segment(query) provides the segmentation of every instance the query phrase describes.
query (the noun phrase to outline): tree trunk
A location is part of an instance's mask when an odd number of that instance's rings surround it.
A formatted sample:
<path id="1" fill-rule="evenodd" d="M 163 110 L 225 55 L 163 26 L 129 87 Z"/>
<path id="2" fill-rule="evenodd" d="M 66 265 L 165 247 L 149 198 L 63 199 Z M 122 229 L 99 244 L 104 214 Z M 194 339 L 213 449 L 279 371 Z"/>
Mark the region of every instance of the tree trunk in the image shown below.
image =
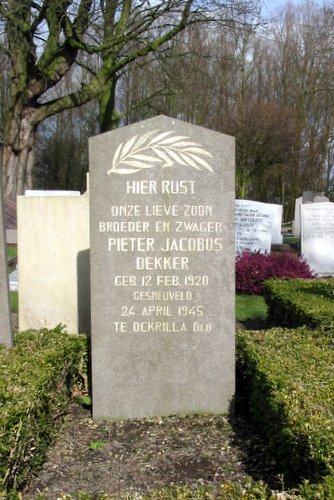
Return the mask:
<path id="1" fill-rule="evenodd" d="M 34 147 L 36 131 L 36 126 L 32 120 L 32 112 L 24 112 L 26 113 L 15 114 L 7 120 L 2 157 L 2 162 L 3 168 L 2 172 L 3 180 L 3 189 L 4 197 L 16 198 L 16 195 L 24 194 L 25 189 L 32 188 L 32 175 L 34 155 Z"/>
<path id="2" fill-rule="evenodd" d="M 118 128 L 120 118 L 117 114 L 115 107 L 116 89 L 117 83 L 117 79 L 114 77 L 110 85 L 103 93 L 99 99 L 99 119 L 100 131 L 101 133 L 109 131 Z"/>

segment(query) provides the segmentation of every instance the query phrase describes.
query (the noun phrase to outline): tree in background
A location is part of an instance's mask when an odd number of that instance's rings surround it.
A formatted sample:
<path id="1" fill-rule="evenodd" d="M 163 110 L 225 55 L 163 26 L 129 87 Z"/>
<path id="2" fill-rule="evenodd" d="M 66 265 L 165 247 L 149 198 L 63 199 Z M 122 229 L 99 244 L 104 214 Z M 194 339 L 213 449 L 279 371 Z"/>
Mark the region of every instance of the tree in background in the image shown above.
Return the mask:
<path id="1" fill-rule="evenodd" d="M 189 121 L 236 136 L 236 193 L 238 197 L 283 204 L 285 219 L 290 221 L 293 216 L 295 199 L 305 190 L 324 191 L 328 196 L 333 192 L 334 160 L 334 116 L 332 75 L 334 70 L 334 9 L 325 6 L 321 7 L 307 1 L 297 6 L 288 5 L 281 17 L 265 26 L 224 26 L 219 29 L 196 32 L 197 27 L 190 27 L 173 41 L 174 59 L 168 59 L 156 88 L 165 86 L 170 91 L 150 102 L 160 111 L 165 109 Z M 149 87 L 150 95 L 154 93 L 152 74 L 146 80 L 144 71 L 132 85 L 136 85 L 136 93 L 141 94 Z"/>
<path id="2" fill-rule="evenodd" d="M 4 32 L 1 49 L 10 62 L 9 106 L 4 118 L 3 147 L 3 183 L 5 196 L 14 196 L 23 192 L 25 188 L 32 185 L 35 141 L 37 126 L 47 118 L 63 111 L 78 107 L 99 97 L 100 105 L 100 122 L 102 131 L 111 129 L 119 120 L 115 99 L 118 80 L 130 64 L 155 51 L 191 24 L 215 19 L 219 16 L 235 17 L 250 11 L 252 2 L 237 0 L 230 2 L 200 2 L 193 0 L 168 0 L 152 3 L 148 0 L 106 0 L 98 2 L 91 0 L 70 1 L 66 0 L 9 0 L 0 2 L 0 19 Z M 53 91 L 70 71 L 74 77 L 84 68 L 90 79 L 79 84 L 68 93 L 56 95 Z"/>
<path id="3" fill-rule="evenodd" d="M 26 111 L 28 123 L 34 124 L 40 113 L 50 110 L 50 117 L 39 126 L 35 186 L 83 189 L 88 162 L 85 144 L 88 135 L 131 123 L 162 113 L 236 136 L 237 197 L 284 204 L 285 220 L 291 220 L 294 212 L 294 201 L 304 190 L 315 189 L 334 197 L 334 116 L 332 75 L 334 68 L 333 38 L 334 34 L 334 9 L 328 6 L 319 6 L 307 0 L 295 6 L 287 5 L 279 17 L 266 25 L 249 22 L 252 3 L 242 2 L 223 3 L 224 8 L 220 13 L 222 22 L 201 24 L 200 20 L 217 17 L 217 13 L 204 14 L 201 6 L 192 2 L 186 22 L 180 27 L 180 15 L 172 9 L 185 8 L 185 2 L 166 2 L 149 7 L 148 3 L 135 4 L 130 14 L 124 1 L 116 9 L 115 1 L 93 2 L 48 2 L 53 6 L 66 8 L 58 38 L 50 39 L 51 15 L 47 2 L 1 2 L 3 12 L 15 5 L 34 5 L 30 9 L 34 16 L 40 12 L 40 23 L 35 32 L 35 72 L 39 75 L 39 65 L 51 69 L 57 66 L 59 80 L 38 97 L 33 96 Z M 9 90 L 9 59 L 3 51 L 0 55 L 0 84 L 3 104 L 0 117 L 10 123 L 9 116 L 13 116 L 13 98 Z M 90 3 L 86 26 L 82 39 L 70 37 L 71 31 L 78 30 L 79 12 Z M 45 48 L 53 46 L 58 59 L 46 63 Z M 77 48 L 75 61 L 69 65 L 69 55 L 73 53 L 72 44 Z M 48 17 L 38 10 L 47 5 Z M 20 158 L 20 148 L 16 146 L 11 149 Z M 81 108 L 88 94 L 91 103 Z M 4 131 L 1 136 L 4 144 L 9 144 Z M 9 48 L 8 41 L 3 37 L 3 46 Z M 24 102 L 27 92 L 17 100 Z M 29 174 L 23 182 L 32 182 Z M 56 113 L 65 108 L 64 116 Z M 37 43 L 37 35 L 45 40 Z M 28 80 L 34 88 L 32 75 Z M 15 139 L 24 140 L 23 133 Z M 149 24 L 150 12 L 154 22 Z"/>
<path id="4" fill-rule="evenodd" d="M 97 108 L 96 104 L 91 102 L 77 109 L 68 110 L 58 114 L 44 121 L 38 129 L 36 141 L 38 145 L 36 149 L 34 170 L 33 175 L 33 183 L 34 189 L 64 189 L 77 190 L 82 192 L 86 192 L 86 175 L 88 171 L 88 137 L 98 134 L 97 112 Z"/>

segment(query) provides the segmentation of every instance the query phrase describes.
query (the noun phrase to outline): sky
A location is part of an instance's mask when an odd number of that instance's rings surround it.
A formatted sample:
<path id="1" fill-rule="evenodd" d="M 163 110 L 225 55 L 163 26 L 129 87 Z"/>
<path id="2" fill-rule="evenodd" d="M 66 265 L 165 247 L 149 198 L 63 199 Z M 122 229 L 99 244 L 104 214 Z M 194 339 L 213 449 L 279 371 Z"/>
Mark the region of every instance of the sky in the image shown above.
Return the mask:
<path id="1" fill-rule="evenodd" d="M 290 3 L 294 5 L 298 5 L 303 0 L 262 0 L 263 15 L 264 14 L 272 14 L 276 12 L 276 11 Z"/>
<path id="2" fill-rule="evenodd" d="M 289 3 L 296 5 L 303 3 L 303 0 L 262 0 L 262 4 L 263 14 L 272 14 L 274 13 L 281 8 L 286 6 Z M 325 3 L 321 0 L 314 0 L 312 1 L 316 4 L 320 4 Z"/>

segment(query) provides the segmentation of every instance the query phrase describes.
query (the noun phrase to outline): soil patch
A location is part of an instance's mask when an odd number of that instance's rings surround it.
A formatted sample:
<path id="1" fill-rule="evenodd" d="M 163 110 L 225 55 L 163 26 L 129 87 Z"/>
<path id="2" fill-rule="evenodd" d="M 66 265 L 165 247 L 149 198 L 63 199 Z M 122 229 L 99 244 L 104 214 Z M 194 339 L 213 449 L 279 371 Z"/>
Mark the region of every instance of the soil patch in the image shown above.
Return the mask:
<path id="1" fill-rule="evenodd" d="M 192 487 L 203 485 L 209 485 L 218 491 L 221 484 L 227 481 L 233 481 L 244 485 L 251 478 L 255 480 L 263 479 L 274 489 L 279 488 L 278 471 L 275 462 L 267 452 L 263 442 L 251 432 L 246 421 L 240 418 L 212 415 L 174 416 L 133 420 L 96 422 L 92 420 L 90 411 L 73 403 L 54 444 L 50 449 L 45 462 L 41 469 L 36 472 L 22 493 L 23 500 L 42 498 L 54 500 L 64 495 L 81 491 L 91 494 L 95 500 L 102 493 L 112 494 L 116 497 L 125 493 L 137 495 L 150 493 L 150 491 L 173 485 L 186 485 Z"/>

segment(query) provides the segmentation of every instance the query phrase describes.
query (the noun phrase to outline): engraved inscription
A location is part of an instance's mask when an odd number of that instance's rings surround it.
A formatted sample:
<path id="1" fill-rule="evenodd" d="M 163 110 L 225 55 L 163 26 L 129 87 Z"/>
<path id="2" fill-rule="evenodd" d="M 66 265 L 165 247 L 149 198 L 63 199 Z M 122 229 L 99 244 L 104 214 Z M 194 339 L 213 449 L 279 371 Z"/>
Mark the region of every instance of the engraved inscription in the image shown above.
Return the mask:
<path id="1" fill-rule="evenodd" d="M 114 332 L 121 334 L 150 334 L 194 332 L 210 333 L 212 329 L 211 322 L 202 320 L 208 316 L 205 300 L 206 289 L 212 284 L 212 278 L 206 273 L 199 273 L 194 262 L 197 255 L 222 253 L 224 245 L 223 233 L 224 229 L 222 221 L 218 220 L 213 205 L 193 202 L 177 203 L 171 202 L 168 196 L 165 203 L 148 202 L 149 196 L 162 195 L 196 195 L 198 190 L 197 181 L 191 179 L 169 180 L 143 179 L 145 180 L 126 180 L 124 184 L 124 197 L 131 195 L 139 203 L 117 205 L 112 203 L 109 212 L 109 220 L 101 220 L 98 224 L 99 233 L 106 233 L 105 243 L 107 251 L 117 259 L 117 255 L 130 254 L 127 274 L 115 273 L 113 284 L 119 290 L 130 290 L 126 295 L 127 303 L 122 304 L 119 309 L 120 321 L 113 321 Z"/>

